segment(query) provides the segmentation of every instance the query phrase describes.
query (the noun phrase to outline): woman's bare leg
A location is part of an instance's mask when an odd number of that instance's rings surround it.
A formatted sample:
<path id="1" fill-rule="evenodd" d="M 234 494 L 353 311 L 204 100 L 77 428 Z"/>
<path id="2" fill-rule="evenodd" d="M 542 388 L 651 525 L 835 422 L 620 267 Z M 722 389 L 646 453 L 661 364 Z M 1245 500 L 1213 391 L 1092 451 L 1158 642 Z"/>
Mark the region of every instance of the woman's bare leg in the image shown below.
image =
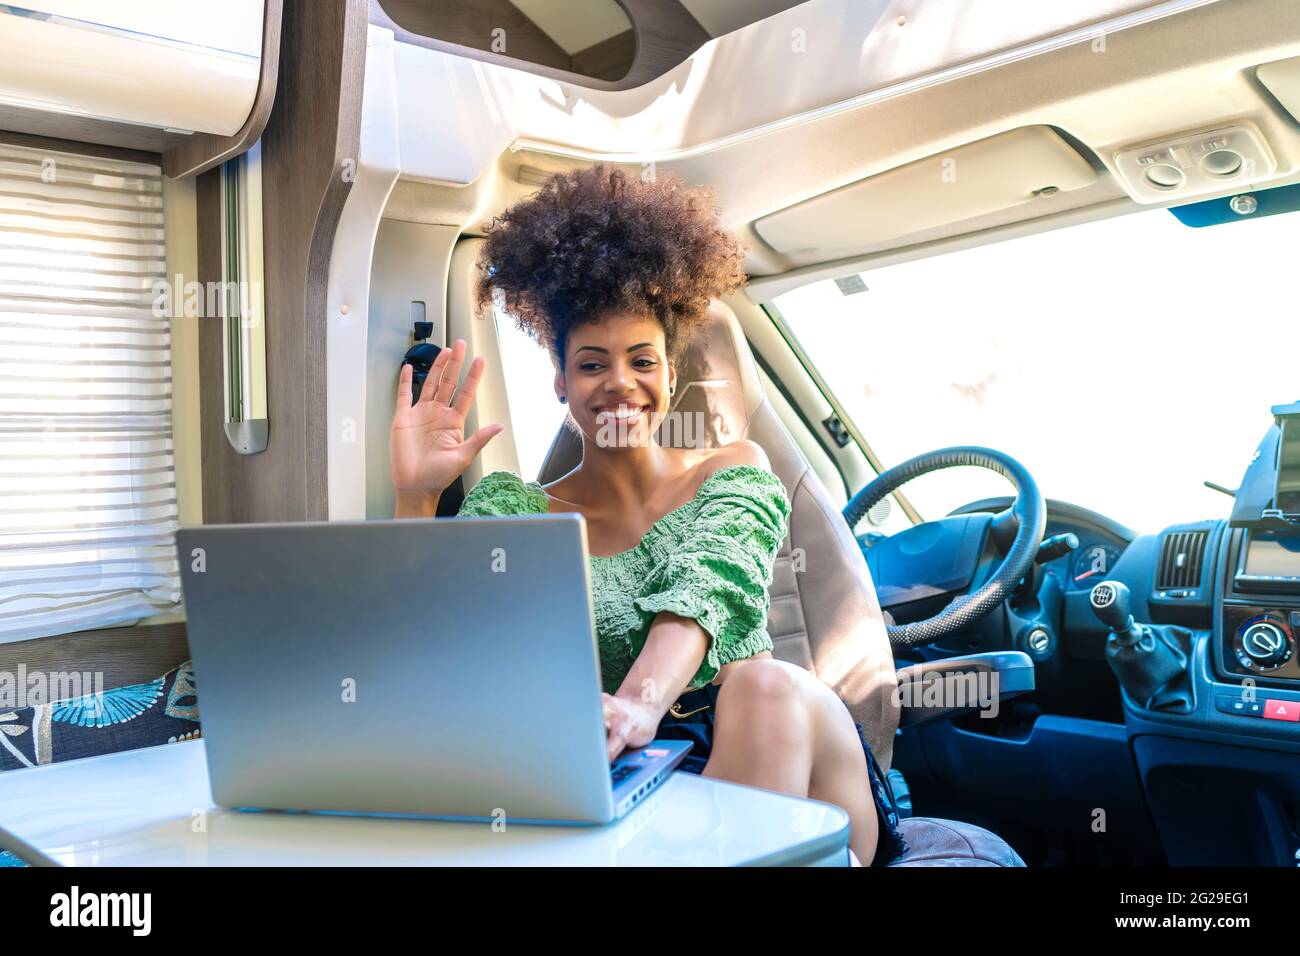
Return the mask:
<path id="1" fill-rule="evenodd" d="M 847 811 L 851 822 L 850 847 L 863 863 L 873 860 L 878 839 L 878 823 L 862 745 L 848 710 L 831 689 L 802 668 L 768 658 L 745 661 L 727 675 L 719 691 L 712 753 L 702 775 L 835 804 Z"/>

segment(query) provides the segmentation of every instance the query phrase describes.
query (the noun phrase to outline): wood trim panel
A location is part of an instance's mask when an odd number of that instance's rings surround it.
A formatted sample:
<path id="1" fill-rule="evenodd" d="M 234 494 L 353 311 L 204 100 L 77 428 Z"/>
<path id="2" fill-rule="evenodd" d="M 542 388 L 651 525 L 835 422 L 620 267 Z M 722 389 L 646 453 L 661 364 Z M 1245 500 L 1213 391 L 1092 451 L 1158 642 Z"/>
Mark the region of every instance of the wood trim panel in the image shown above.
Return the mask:
<path id="1" fill-rule="evenodd" d="M 226 439 L 223 426 L 225 414 L 223 332 L 220 316 L 203 315 L 198 321 L 200 446 L 202 515 L 207 522 L 234 520 L 235 506 L 232 496 L 234 489 L 228 477 L 234 465 L 227 458 L 233 453 Z M 220 182 L 221 171 L 214 169 L 197 176 L 195 182 L 195 201 L 198 280 L 202 283 L 219 281 L 222 275 Z M 270 339 L 269 323 L 265 333 Z M 268 368 L 268 383 L 272 376 Z"/>
<path id="2" fill-rule="evenodd" d="M 196 175 L 248 150 L 262 134 L 272 111 L 278 84 L 283 17 L 283 0 L 265 0 L 259 84 L 249 116 L 240 130 L 232 136 L 225 137 L 204 133 L 194 133 L 165 151 L 163 158 L 163 171 L 170 179 L 185 178 Z"/>
<path id="3" fill-rule="evenodd" d="M 399 25 L 386 11 L 384 0 L 369 0 L 369 18 L 371 23 L 392 31 L 398 41 L 459 56 L 485 61 L 591 89 L 614 91 L 634 88 L 652 80 L 684 61 L 712 37 L 678 0 L 615 0 L 624 10 L 633 26 L 636 52 L 628 72 L 619 80 L 610 80 L 581 75 L 575 72 L 425 35 Z M 406 0 L 397 0 L 389 6 L 406 5 Z"/>
<path id="4" fill-rule="evenodd" d="M 278 91 L 262 137 L 266 365 L 269 441 L 266 451 L 249 457 L 236 454 L 223 435 L 222 323 L 214 316 L 202 320 L 199 341 L 203 464 L 203 514 L 206 523 L 324 520 L 328 517 L 326 393 L 326 307 L 329 258 L 360 145 L 360 118 L 367 31 L 366 0 L 313 0 L 285 4 Z M 211 170 L 199 176 L 196 195 L 199 232 L 199 277 L 202 282 L 221 281 L 219 171 Z"/>
<path id="5" fill-rule="evenodd" d="M 631 69 L 616 88 L 624 89 L 641 85 L 662 75 L 688 58 L 712 38 L 709 34 L 678 0 L 617 0 L 633 23 L 636 36 L 636 56 Z"/>
<path id="6" fill-rule="evenodd" d="M 54 140 L 90 144 L 96 144 L 158 155 L 188 137 L 182 133 L 170 133 L 154 127 L 118 122 L 77 115 L 0 104 L 0 130 Z"/>
<path id="7" fill-rule="evenodd" d="M 612 82 L 616 82 L 626 71 L 626 65 L 634 60 L 636 53 L 636 30 L 630 29 L 573 53 L 571 60 L 575 72 L 583 76 L 593 77 Z"/>
<path id="8" fill-rule="evenodd" d="M 161 165 L 162 157 L 156 152 L 152 152 L 106 145 L 60 139 L 7 130 L 0 129 L 0 142 L 12 145 L 28 147 L 56 152 L 67 152 L 81 155 L 156 165 Z"/>
<path id="9" fill-rule="evenodd" d="M 186 624 L 182 622 L 164 624 L 90 630 L 0 645 L 0 671 L 16 674 L 22 664 L 28 673 L 57 671 L 102 672 L 105 689 L 155 680 L 189 658 Z"/>
<path id="10" fill-rule="evenodd" d="M 418 35 L 435 36 L 442 40 L 475 49 L 482 49 L 492 41 L 495 30 L 503 30 L 510 57 L 564 71 L 571 69 L 570 56 L 549 35 L 509 0 L 476 0 L 472 3 L 446 0 L 382 0 L 384 10 L 405 28 Z"/>

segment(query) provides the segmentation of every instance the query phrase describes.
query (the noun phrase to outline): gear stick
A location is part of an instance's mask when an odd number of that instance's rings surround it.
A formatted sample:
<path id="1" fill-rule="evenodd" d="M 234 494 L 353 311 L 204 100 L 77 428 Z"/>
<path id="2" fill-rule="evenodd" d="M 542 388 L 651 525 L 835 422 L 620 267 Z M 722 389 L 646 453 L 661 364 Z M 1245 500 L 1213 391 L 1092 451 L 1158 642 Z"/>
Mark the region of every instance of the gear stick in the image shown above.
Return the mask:
<path id="1" fill-rule="evenodd" d="M 1090 605 L 1097 616 L 1110 631 L 1105 650 L 1107 662 L 1123 688 L 1136 703 L 1145 708 L 1158 708 L 1164 702 L 1152 699 L 1185 672 L 1189 657 L 1182 647 L 1166 639 L 1159 629 L 1137 623 L 1132 615 L 1130 590 L 1121 582 L 1107 579 L 1094 586 L 1090 595 Z"/>
<path id="2" fill-rule="evenodd" d="M 1142 630 L 1131 613 L 1131 594 L 1127 586 L 1120 582 L 1107 580 L 1099 583 L 1093 587 L 1090 596 L 1090 604 L 1095 614 L 1109 629 L 1120 644 L 1129 647 L 1142 639 Z"/>

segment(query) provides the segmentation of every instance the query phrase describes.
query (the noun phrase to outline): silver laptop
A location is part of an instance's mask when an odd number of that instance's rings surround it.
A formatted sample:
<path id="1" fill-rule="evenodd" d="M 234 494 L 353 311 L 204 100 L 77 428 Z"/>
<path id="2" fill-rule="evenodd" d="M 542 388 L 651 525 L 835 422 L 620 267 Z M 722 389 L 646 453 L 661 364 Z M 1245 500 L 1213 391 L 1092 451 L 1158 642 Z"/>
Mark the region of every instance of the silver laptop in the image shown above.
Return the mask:
<path id="1" fill-rule="evenodd" d="M 608 763 L 584 521 L 578 514 L 190 527 L 176 535 L 213 800 L 226 808 L 353 812 L 527 823 L 605 823 L 627 812 L 661 783 L 691 748 L 688 741 L 657 741 Z"/>

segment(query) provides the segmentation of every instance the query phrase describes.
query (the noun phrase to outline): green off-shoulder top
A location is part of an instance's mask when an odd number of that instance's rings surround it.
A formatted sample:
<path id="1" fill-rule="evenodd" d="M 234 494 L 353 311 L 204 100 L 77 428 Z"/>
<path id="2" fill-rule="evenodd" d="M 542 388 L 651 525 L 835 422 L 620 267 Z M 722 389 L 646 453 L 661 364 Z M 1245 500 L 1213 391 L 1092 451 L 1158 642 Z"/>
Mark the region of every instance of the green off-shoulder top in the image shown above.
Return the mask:
<path id="1" fill-rule="evenodd" d="M 656 613 L 666 611 L 697 621 L 709 636 L 709 650 L 687 689 L 695 689 L 711 682 L 723 665 L 773 648 L 766 622 L 775 556 L 786 534 L 791 505 L 781 480 L 765 468 L 743 464 L 718 469 L 704 480 L 693 499 L 658 520 L 634 548 L 612 556 L 589 556 L 603 690 L 615 694 L 644 645 Z M 539 482 L 525 482 L 512 471 L 494 471 L 483 477 L 465 498 L 457 516 L 541 514 L 549 512 L 548 497 Z"/>

